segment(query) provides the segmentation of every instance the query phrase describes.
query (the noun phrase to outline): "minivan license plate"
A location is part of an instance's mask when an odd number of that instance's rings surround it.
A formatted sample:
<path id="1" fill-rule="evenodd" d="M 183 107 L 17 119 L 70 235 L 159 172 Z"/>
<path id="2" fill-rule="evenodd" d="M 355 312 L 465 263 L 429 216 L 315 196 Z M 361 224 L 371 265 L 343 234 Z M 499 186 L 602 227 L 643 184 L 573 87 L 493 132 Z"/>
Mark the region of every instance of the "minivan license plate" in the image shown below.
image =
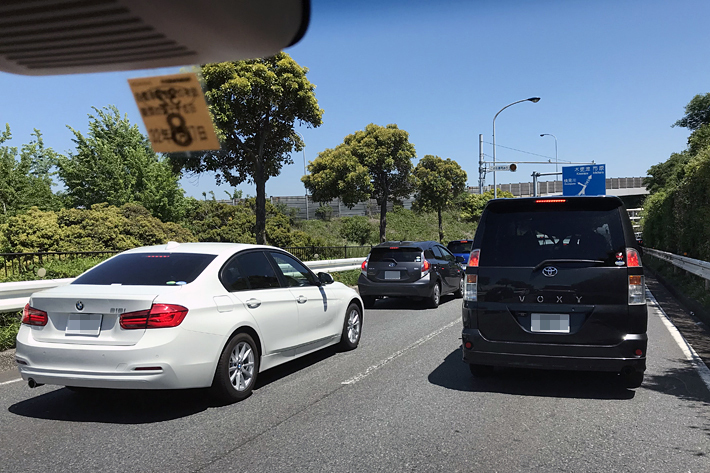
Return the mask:
<path id="1" fill-rule="evenodd" d="M 570 329 L 569 314 L 531 313 L 531 331 L 534 332 L 569 333 Z"/>
<path id="2" fill-rule="evenodd" d="M 102 319 L 102 314 L 69 314 L 65 334 L 67 335 L 99 336 Z"/>
<path id="3" fill-rule="evenodd" d="M 400 271 L 385 271 L 385 279 L 400 279 Z"/>

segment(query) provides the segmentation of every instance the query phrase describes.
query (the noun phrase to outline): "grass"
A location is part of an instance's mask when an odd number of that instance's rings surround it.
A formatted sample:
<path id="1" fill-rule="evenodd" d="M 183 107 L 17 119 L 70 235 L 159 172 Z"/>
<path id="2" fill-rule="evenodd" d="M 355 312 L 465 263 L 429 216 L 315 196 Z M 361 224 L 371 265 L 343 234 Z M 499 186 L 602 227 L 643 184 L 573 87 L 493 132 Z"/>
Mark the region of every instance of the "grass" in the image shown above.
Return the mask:
<path id="1" fill-rule="evenodd" d="M 20 324 L 20 317 L 18 312 L 13 312 L 9 313 L 0 313 L 0 352 L 15 347 L 15 343 Z"/>
<path id="2" fill-rule="evenodd" d="M 360 269 L 354 269 L 348 271 L 336 272 L 330 273 L 333 277 L 335 281 L 340 282 L 348 286 L 357 286 L 357 281 L 361 271 Z"/>

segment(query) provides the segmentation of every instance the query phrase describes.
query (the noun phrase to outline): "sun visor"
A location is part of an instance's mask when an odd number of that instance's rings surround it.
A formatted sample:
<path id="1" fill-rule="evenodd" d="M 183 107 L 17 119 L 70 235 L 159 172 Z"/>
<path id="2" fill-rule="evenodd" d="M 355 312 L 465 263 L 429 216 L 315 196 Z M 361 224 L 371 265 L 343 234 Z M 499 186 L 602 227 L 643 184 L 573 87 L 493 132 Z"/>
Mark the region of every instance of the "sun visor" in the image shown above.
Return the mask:
<path id="1" fill-rule="evenodd" d="M 310 0 L 262 0 L 256 1 L 220 0 L 0 0 L 0 71 L 29 75 L 50 75 L 143 69 L 210 63 L 270 56 L 299 41 L 308 27 L 310 12 Z"/>

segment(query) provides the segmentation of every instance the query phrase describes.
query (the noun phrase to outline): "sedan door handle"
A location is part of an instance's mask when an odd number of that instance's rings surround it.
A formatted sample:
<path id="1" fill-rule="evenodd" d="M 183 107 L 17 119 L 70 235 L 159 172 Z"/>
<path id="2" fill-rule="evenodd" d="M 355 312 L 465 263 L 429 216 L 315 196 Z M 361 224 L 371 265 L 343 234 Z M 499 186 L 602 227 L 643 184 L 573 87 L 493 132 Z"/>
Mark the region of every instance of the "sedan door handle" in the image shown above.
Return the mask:
<path id="1" fill-rule="evenodd" d="M 304 296 L 303 295 L 299 295 L 296 300 L 299 304 L 301 304 L 306 303 L 308 299 Z"/>
<path id="2" fill-rule="evenodd" d="M 257 299 L 252 298 L 252 299 L 247 300 L 246 303 L 249 308 L 257 308 L 261 305 L 261 301 Z"/>

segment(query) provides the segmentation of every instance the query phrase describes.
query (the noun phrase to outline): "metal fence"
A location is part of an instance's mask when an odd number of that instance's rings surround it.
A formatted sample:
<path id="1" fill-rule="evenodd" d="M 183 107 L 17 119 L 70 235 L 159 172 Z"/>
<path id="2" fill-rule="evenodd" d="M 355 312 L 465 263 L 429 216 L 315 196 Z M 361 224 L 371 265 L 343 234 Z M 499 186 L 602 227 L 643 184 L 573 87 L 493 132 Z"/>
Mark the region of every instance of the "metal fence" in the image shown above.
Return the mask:
<path id="1" fill-rule="evenodd" d="M 710 262 L 708 262 L 657 250 L 649 248 L 644 248 L 644 253 L 667 262 L 678 268 L 682 269 L 690 273 L 705 279 L 705 288 L 710 290 Z"/>
<path id="2" fill-rule="evenodd" d="M 64 261 L 73 260 L 81 258 L 89 258 L 98 257 L 107 258 L 115 254 L 119 253 L 119 251 L 108 250 L 106 251 L 64 252 L 40 252 L 18 253 L 0 253 L 0 263 L 6 279 L 12 276 L 18 276 L 28 272 L 32 272 L 50 262 L 57 261 Z"/>
<path id="3" fill-rule="evenodd" d="M 283 249 L 291 253 L 300 259 L 304 261 L 329 260 L 334 259 L 343 259 L 361 257 L 366 257 L 372 248 L 371 244 L 366 246 L 335 246 L 321 247 L 317 246 L 303 247 L 283 247 Z"/>

